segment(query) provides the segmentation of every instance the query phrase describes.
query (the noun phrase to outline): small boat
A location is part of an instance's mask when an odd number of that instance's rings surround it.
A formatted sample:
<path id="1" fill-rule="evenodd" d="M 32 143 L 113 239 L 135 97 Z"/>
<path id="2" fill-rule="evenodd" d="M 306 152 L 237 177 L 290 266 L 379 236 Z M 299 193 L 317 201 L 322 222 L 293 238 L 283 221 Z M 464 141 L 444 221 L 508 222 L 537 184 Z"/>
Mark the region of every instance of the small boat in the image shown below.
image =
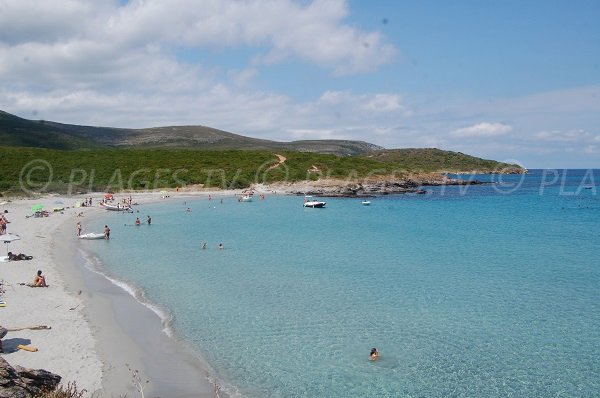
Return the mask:
<path id="1" fill-rule="evenodd" d="M 304 198 L 304 202 L 303 206 L 305 207 L 314 208 L 321 208 L 325 207 L 326 203 L 326 202 L 319 201 L 315 199 L 314 200 L 312 196 L 305 195 Z"/>
<path id="2" fill-rule="evenodd" d="M 99 239 L 103 239 L 105 238 L 105 234 L 103 233 L 88 233 L 79 236 L 79 239 L 92 240 Z"/>
<path id="3" fill-rule="evenodd" d="M 107 210 L 114 211 L 120 211 L 133 212 L 133 210 L 128 205 L 124 205 L 118 204 L 114 205 L 102 202 L 101 201 L 100 206 Z"/>
<path id="4" fill-rule="evenodd" d="M 365 206 L 369 206 L 371 203 L 370 201 L 366 200 L 362 201 L 361 204 Z"/>
<path id="5" fill-rule="evenodd" d="M 242 196 L 240 201 L 243 202 L 251 202 L 253 200 L 253 196 L 251 195 L 246 195 Z"/>

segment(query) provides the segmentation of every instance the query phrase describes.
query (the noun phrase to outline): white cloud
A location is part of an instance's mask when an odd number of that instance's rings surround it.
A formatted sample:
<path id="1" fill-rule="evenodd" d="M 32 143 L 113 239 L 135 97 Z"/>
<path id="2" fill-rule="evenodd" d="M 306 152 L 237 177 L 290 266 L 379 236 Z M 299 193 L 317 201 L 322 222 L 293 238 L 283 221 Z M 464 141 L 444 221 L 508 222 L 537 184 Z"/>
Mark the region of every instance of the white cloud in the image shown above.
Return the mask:
<path id="1" fill-rule="evenodd" d="M 592 141 L 596 139 L 591 133 L 581 129 L 575 129 L 577 130 L 561 131 L 542 131 L 535 134 L 535 138 L 538 140 L 553 142 L 578 142 L 583 143 Z"/>
<path id="2" fill-rule="evenodd" d="M 82 0 L 56 0 L 52 2 L 40 2 L 29 0 L 4 0 L 0 14 L 0 77 L 19 75 L 21 82 L 38 75 L 40 81 L 52 73 L 58 71 L 70 72 L 74 70 L 109 74 L 133 56 L 144 66 L 161 59 L 172 57 L 170 47 L 199 51 L 213 48 L 234 50 L 240 47 L 250 47 L 257 53 L 257 59 L 279 61 L 291 57 L 333 70 L 337 75 L 366 72 L 390 61 L 396 51 L 393 46 L 386 44 L 378 33 L 363 31 L 345 24 L 344 20 L 348 15 L 347 4 L 341 0 L 318 0 L 307 4 L 288 0 L 275 1 L 265 0 L 234 1 L 230 0 L 157 0 L 151 1 L 135 0 L 122 7 L 115 1 L 90 2 Z"/>
<path id="3" fill-rule="evenodd" d="M 492 137 L 505 135 L 513 130 L 512 126 L 506 124 L 500 123 L 493 123 L 483 122 L 471 126 L 454 130 L 450 134 L 456 137 Z"/>
<path id="4" fill-rule="evenodd" d="M 348 91 L 327 91 L 321 95 L 320 100 L 321 103 L 331 105 L 336 105 L 345 102 L 346 98 L 352 94 Z"/>
<path id="5" fill-rule="evenodd" d="M 384 112 L 395 111 L 405 109 L 401 104 L 401 98 L 399 95 L 391 94 L 377 94 L 371 98 L 364 104 L 364 108 L 368 110 L 379 111 Z"/>

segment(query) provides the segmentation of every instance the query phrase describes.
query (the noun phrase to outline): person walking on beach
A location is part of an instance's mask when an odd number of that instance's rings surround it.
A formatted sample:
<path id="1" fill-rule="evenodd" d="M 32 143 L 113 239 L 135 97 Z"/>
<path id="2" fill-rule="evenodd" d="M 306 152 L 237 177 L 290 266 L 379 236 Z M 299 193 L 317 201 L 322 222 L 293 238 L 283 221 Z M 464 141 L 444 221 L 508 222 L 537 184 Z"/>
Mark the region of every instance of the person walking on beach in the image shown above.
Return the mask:
<path id="1" fill-rule="evenodd" d="M 4 215 L 1 215 L 0 218 L 0 234 L 6 234 L 7 232 L 7 221 Z"/>
<path id="2" fill-rule="evenodd" d="M 76 226 L 77 234 L 78 238 L 81 235 L 82 227 L 80 222 L 77 222 Z"/>
<path id="3" fill-rule="evenodd" d="M 110 239 L 110 227 L 109 229 L 108 225 L 105 225 L 104 231 L 105 239 Z"/>

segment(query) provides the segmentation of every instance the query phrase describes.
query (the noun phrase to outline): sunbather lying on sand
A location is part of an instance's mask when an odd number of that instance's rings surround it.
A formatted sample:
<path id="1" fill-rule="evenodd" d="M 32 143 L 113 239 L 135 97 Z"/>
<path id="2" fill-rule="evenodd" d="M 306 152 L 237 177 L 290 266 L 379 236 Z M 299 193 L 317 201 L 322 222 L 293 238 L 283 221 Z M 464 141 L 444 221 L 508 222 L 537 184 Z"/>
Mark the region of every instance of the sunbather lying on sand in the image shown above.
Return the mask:
<path id="1" fill-rule="evenodd" d="M 34 257 L 26 255 L 22 253 L 18 254 L 19 255 L 11 253 L 13 252 L 8 252 L 8 257 L 10 261 L 31 260 Z"/>

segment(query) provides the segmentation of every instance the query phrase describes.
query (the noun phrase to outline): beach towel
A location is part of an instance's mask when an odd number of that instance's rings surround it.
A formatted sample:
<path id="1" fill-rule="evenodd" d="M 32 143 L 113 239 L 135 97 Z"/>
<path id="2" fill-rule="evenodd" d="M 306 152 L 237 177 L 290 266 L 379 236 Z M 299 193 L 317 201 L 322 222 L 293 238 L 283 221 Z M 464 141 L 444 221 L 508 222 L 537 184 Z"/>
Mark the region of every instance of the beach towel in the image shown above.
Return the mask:
<path id="1" fill-rule="evenodd" d="M 30 345 L 29 346 L 21 345 L 17 345 L 18 350 L 19 349 L 28 351 L 32 352 L 36 352 L 39 350 L 35 347 Z"/>

